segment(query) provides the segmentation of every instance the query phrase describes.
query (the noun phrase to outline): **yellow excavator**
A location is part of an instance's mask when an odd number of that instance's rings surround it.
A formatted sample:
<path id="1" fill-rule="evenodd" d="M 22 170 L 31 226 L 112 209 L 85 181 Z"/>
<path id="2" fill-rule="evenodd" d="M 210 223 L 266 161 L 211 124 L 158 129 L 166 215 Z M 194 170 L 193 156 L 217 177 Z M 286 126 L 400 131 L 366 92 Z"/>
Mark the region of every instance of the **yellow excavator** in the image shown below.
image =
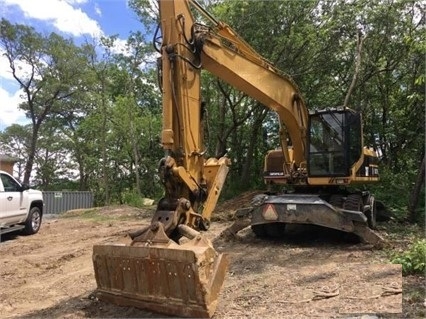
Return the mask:
<path id="1" fill-rule="evenodd" d="M 227 269 L 228 261 L 225 255 L 218 253 L 210 242 L 201 232 L 209 229 L 210 221 L 229 170 L 230 160 L 226 157 L 206 159 L 203 138 L 203 108 L 200 85 L 201 70 L 206 70 L 277 113 L 280 123 L 280 147 L 265 154 L 264 179 L 267 184 L 287 185 L 293 190 L 285 193 L 267 193 L 254 197 L 250 207 L 237 211 L 237 217 L 244 222 L 232 228 L 232 234 L 249 225 L 257 236 L 280 235 L 285 224 L 313 224 L 356 234 L 365 242 L 376 244 L 382 239 L 371 230 L 375 225 L 375 199 L 369 192 L 349 192 L 349 185 L 379 181 L 377 152 L 363 145 L 362 119 L 360 114 L 346 107 L 319 110 L 309 113 L 297 86 L 291 79 L 275 68 L 252 48 L 225 23 L 218 21 L 194 0 L 159 0 L 160 21 L 154 43 L 161 56 L 157 62 L 163 101 L 163 127 L 161 139 L 165 154 L 159 165 L 159 175 L 164 186 L 164 196 L 159 202 L 149 226 L 130 234 L 132 240 L 128 245 L 108 244 L 94 246 L 93 259 L 97 288 L 97 296 L 102 300 L 126 306 L 133 306 L 179 317 L 210 317 L 214 314 Z M 194 20 L 194 12 L 205 22 L 201 23 Z"/>

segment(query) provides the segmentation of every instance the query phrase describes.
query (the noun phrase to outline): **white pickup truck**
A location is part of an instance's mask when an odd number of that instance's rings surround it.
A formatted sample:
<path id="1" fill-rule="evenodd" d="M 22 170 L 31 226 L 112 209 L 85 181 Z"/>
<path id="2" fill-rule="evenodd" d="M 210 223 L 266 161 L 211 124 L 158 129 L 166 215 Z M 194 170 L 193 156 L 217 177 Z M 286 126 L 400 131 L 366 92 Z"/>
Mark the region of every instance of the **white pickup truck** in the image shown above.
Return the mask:
<path id="1" fill-rule="evenodd" d="M 30 189 L 28 185 L 19 183 L 16 179 L 6 172 L 0 170 L 0 234 L 18 231 L 23 231 L 23 233 L 29 235 L 37 233 L 40 228 L 42 220 L 44 206 L 43 201 L 42 192 L 37 190 Z"/>

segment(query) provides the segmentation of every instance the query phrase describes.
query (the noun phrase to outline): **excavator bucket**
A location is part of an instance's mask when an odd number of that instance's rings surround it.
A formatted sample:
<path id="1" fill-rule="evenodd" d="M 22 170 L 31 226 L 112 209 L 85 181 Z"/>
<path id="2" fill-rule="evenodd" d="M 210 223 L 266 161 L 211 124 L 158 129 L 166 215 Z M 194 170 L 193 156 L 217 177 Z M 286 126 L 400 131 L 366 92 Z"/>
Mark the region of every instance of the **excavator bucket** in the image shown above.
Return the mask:
<path id="1" fill-rule="evenodd" d="M 183 244 L 179 245 L 170 240 L 142 242 L 130 245 L 107 244 L 94 246 L 93 253 L 93 259 L 97 288 L 97 297 L 102 300 L 124 306 L 131 306 L 148 310 L 159 313 L 182 317 L 200 317 L 208 318 L 213 315 L 217 305 L 220 290 L 223 284 L 228 264 L 226 256 L 215 251 L 210 241 L 199 235 Z M 162 238 L 168 239 L 165 234 Z"/>

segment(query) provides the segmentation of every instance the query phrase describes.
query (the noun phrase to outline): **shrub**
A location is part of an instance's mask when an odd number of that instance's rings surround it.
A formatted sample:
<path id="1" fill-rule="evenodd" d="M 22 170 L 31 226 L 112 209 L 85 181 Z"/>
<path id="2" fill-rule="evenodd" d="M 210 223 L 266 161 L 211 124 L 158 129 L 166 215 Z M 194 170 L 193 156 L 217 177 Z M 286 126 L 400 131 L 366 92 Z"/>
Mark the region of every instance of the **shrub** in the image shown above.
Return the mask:
<path id="1" fill-rule="evenodd" d="M 123 193 L 123 204 L 126 204 L 130 206 L 142 208 L 148 206 L 146 205 L 150 206 L 149 205 L 147 202 L 148 199 L 145 198 L 141 196 L 134 191 L 128 191 Z"/>
<path id="2" fill-rule="evenodd" d="M 414 273 L 425 274 L 426 254 L 426 239 L 421 239 L 423 240 L 419 240 L 413 244 L 404 252 L 395 254 L 391 259 L 391 262 L 395 264 L 402 264 L 402 269 L 403 275 L 416 274 Z"/>

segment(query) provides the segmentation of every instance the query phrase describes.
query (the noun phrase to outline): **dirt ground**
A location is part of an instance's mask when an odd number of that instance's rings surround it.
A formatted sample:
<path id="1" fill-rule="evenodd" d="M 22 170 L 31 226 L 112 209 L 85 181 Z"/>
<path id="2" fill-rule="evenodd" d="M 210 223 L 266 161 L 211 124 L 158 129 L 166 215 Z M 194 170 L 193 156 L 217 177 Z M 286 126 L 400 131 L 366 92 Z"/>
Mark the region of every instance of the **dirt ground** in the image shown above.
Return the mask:
<path id="1" fill-rule="evenodd" d="M 386 250 L 374 250 L 339 233 L 313 227 L 292 227 L 284 238 L 274 241 L 256 238 L 249 228 L 240 232 L 237 238 L 227 242 L 217 237 L 230 223 L 233 205 L 226 202 L 220 209 L 220 214 L 206 234 L 214 243 L 217 250 L 228 254 L 231 262 L 214 318 L 421 318 L 425 316 L 424 276 L 401 277 L 401 266 L 389 264 Z M 122 206 L 101 208 L 94 212 L 82 211 L 70 212 L 64 215 L 46 218 L 39 233 L 32 236 L 2 236 L 0 244 L 0 318 L 131 318 L 165 317 L 165 316 L 130 307 L 121 307 L 99 301 L 93 294 L 96 288 L 91 256 L 93 245 L 113 241 L 128 242 L 127 233 L 149 223 L 153 209 L 139 209 Z M 380 232 L 390 243 L 392 247 L 408 245 L 404 238 L 392 236 L 382 227 Z"/>

